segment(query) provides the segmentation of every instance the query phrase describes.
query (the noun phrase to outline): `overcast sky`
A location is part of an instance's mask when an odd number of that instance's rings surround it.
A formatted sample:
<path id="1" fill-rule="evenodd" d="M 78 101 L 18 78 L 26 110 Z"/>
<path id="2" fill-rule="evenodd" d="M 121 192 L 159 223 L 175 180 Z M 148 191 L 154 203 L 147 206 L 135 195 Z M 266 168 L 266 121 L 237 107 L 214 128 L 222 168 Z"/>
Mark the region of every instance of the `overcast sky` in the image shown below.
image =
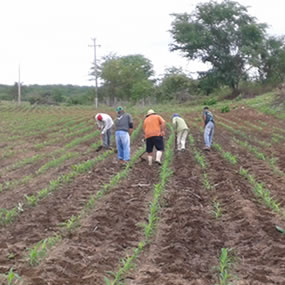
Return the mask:
<path id="1" fill-rule="evenodd" d="M 21 80 L 25 85 L 32 84 L 60 84 L 89 85 L 93 84 L 88 75 L 94 58 L 94 49 L 90 46 L 94 37 L 101 46 L 97 48 L 97 60 L 111 53 L 121 56 L 133 54 L 142 54 L 152 62 L 157 77 L 164 72 L 165 68 L 172 66 L 181 67 L 188 72 L 194 72 L 202 66 L 198 64 L 190 62 L 177 53 L 169 53 L 169 45 L 171 41 L 171 36 L 169 32 L 173 18 L 169 14 L 174 13 L 192 12 L 197 3 L 209 1 L 188 0 L 41 0 L 1 0 L 0 5 L 1 16 L 0 21 L 1 36 L 0 55 L 0 84 L 14 84 L 18 79 L 18 65 L 21 67 Z M 239 3 L 245 6 L 251 6 L 248 10 L 250 15 L 256 17 L 259 22 L 267 23 L 271 28 L 267 31 L 273 35 L 285 35 L 284 19 L 285 1 L 281 0 L 264 1 L 260 0 L 240 0 Z"/>

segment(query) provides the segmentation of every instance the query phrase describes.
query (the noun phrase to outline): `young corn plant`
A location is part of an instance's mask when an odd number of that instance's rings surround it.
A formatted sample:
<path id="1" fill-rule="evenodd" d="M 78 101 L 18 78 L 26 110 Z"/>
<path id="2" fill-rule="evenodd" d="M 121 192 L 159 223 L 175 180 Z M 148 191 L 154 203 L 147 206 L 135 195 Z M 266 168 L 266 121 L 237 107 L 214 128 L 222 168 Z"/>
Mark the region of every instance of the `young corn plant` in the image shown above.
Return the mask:
<path id="1" fill-rule="evenodd" d="M 29 263 L 31 266 L 35 266 L 39 264 L 41 259 L 45 257 L 46 253 L 46 240 L 43 244 L 40 240 L 34 247 L 30 249 L 28 249 L 28 259 Z"/>
<path id="2" fill-rule="evenodd" d="M 55 167 L 56 167 L 65 161 L 75 157 L 78 157 L 79 155 L 79 153 L 71 152 L 67 152 L 60 157 L 56 159 L 54 159 L 48 162 L 39 168 L 36 172 L 36 174 L 41 174 L 45 172 L 49 169 Z"/>
<path id="3" fill-rule="evenodd" d="M 28 261 L 31 266 L 35 266 L 39 264 L 42 259 L 47 255 L 48 251 L 49 247 L 50 248 L 60 241 L 62 238 L 58 233 L 57 235 L 50 237 L 38 242 L 35 246 L 30 249 L 28 249 Z"/>
<path id="4" fill-rule="evenodd" d="M 16 207 L 10 210 L 4 209 L 5 208 L 0 208 L 0 225 L 6 225 L 12 223 L 19 214 L 21 212 L 18 209 L 18 207 Z"/>
<path id="5" fill-rule="evenodd" d="M 219 202 L 215 200 L 213 202 L 213 212 L 216 219 L 219 219 L 222 215 L 223 212 L 222 209 L 220 202 Z"/>
<path id="6" fill-rule="evenodd" d="M 202 152 L 200 152 L 195 149 L 194 151 L 194 155 L 196 160 L 203 170 L 204 169 L 207 167 L 206 162 L 204 156 L 200 153 Z"/>
<path id="7" fill-rule="evenodd" d="M 226 160 L 230 162 L 231 164 L 235 165 L 237 163 L 237 159 L 236 156 L 233 155 L 229 152 L 225 152 L 220 145 L 219 145 L 215 143 L 214 145 L 213 143 L 214 148 L 218 150 Z"/>
<path id="8" fill-rule="evenodd" d="M 37 196 L 33 195 L 28 196 L 28 195 L 25 194 L 24 196 L 28 205 L 30 206 L 34 206 L 38 203 L 38 199 Z"/>
<path id="9" fill-rule="evenodd" d="M 203 173 L 203 176 L 202 181 L 205 189 L 207 190 L 211 190 L 212 188 L 212 186 L 209 181 L 208 175 L 207 173 Z"/>
<path id="10" fill-rule="evenodd" d="M 60 224 L 69 235 L 75 228 L 77 228 L 80 224 L 80 220 L 78 216 L 76 216 L 72 215 L 68 220 Z"/>
<path id="11" fill-rule="evenodd" d="M 241 167 L 239 172 L 241 176 L 243 176 L 248 179 L 248 180 L 253 187 L 253 191 L 257 197 L 261 198 L 267 207 L 278 213 L 280 213 L 284 216 L 280 207 L 280 203 L 277 202 L 271 195 L 269 190 L 265 188 L 263 184 L 261 183 L 256 182 L 255 178 L 254 176 L 249 174 L 247 170 Z"/>
<path id="12" fill-rule="evenodd" d="M 219 273 L 219 285 L 231 285 L 230 280 L 232 277 L 231 273 L 230 275 L 230 270 L 232 266 L 233 262 L 233 260 L 232 249 L 222 248 L 221 250 L 221 254 L 219 258 L 219 267 L 218 265 Z"/>
<path id="13" fill-rule="evenodd" d="M 7 284 L 10 285 L 16 284 L 15 283 L 16 280 L 20 280 L 22 278 L 15 272 L 14 272 L 13 268 L 10 268 L 9 272 L 7 274 L 3 274 L 5 279 L 7 280 Z"/>

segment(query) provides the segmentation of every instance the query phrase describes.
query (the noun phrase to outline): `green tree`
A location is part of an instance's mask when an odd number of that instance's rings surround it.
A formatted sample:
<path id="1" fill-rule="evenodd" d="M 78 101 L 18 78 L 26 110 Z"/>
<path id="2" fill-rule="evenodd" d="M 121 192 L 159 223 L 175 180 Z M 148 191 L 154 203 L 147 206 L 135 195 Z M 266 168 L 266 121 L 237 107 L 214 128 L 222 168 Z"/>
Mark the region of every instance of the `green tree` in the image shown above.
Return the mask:
<path id="1" fill-rule="evenodd" d="M 182 70 L 175 67 L 172 67 L 165 70 L 165 73 L 159 85 L 160 92 L 159 93 L 159 101 L 172 100 L 185 101 L 190 94 L 190 92 L 194 93 L 196 92 L 194 84 L 194 80 L 193 80 L 186 75 L 186 74 L 182 72 Z"/>
<path id="2" fill-rule="evenodd" d="M 285 78 L 285 41 L 284 37 L 276 37 L 270 36 L 265 42 L 263 51 L 261 54 L 260 60 L 258 65 L 259 67 L 259 74 L 261 80 L 277 84 L 281 82 L 284 82 Z"/>
<path id="3" fill-rule="evenodd" d="M 102 91 L 104 89 L 104 94 L 108 96 L 110 104 L 112 104 L 115 98 L 123 100 L 127 100 L 136 101 L 147 97 L 151 95 L 153 84 L 151 77 L 153 74 L 153 67 L 150 61 L 141 55 L 132 55 L 120 57 L 113 55 L 109 56 L 105 57 L 103 62 L 100 66 L 99 71 L 99 76 L 103 81 Z"/>
<path id="4" fill-rule="evenodd" d="M 247 77 L 249 71 L 253 66 L 260 54 L 261 47 L 265 37 L 266 24 L 258 24 L 255 18 L 248 15 L 247 8 L 236 2 L 227 0 L 220 3 L 214 1 L 198 4 L 192 14 L 173 14 L 174 18 L 170 32 L 173 37 L 174 42 L 171 46 L 171 51 L 181 51 L 187 58 L 200 60 L 204 63 L 208 63 L 211 66 L 208 72 L 202 74 L 204 79 L 208 76 L 217 80 L 219 85 L 225 85 L 230 86 L 233 90 L 237 89 L 241 80 Z"/>

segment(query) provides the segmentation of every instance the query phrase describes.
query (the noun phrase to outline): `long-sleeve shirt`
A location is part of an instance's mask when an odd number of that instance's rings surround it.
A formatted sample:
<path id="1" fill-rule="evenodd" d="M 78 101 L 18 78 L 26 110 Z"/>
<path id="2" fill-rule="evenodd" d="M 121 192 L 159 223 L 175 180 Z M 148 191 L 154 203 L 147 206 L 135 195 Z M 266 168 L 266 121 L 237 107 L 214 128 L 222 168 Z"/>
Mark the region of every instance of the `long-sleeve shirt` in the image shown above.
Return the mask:
<path id="1" fill-rule="evenodd" d="M 172 122 L 174 126 L 174 130 L 177 132 L 179 132 L 185 129 L 188 129 L 188 127 L 184 119 L 180 117 L 176 116 L 178 117 L 174 117 L 172 120 Z"/>
<path id="2" fill-rule="evenodd" d="M 127 113 L 123 113 L 118 116 L 114 123 L 115 123 L 115 127 L 116 131 L 125 131 L 127 132 L 130 131 L 128 130 L 133 128 L 133 120 L 131 115 Z"/>
<path id="3" fill-rule="evenodd" d="M 102 119 L 100 122 L 97 117 L 99 116 L 97 114 L 96 118 L 96 122 L 97 126 L 101 129 L 101 134 L 103 134 L 109 129 L 113 126 L 113 121 L 110 115 L 104 113 L 100 113 L 102 117 Z"/>

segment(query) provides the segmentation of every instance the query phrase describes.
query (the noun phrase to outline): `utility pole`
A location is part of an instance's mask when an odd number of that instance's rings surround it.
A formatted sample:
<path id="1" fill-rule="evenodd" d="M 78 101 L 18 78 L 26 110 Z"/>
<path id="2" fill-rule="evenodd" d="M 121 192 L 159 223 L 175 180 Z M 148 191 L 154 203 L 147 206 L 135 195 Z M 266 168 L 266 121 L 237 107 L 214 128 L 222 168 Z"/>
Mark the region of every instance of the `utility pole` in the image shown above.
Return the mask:
<path id="1" fill-rule="evenodd" d="M 18 102 L 19 106 L 21 103 L 21 88 L 20 73 L 20 66 L 19 64 L 18 71 Z"/>
<path id="2" fill-rule="evenodd" d="M 95 94 L 94 103 L 96 108 L 98 108 L 98 84 L 97 67 L 96 50 L 97 47 L 100 47 L 100 45 L 97 45 L 96 42 L 96 38 L 91 39 L 93 40 L 93 45 L 89 45 L 89 46 L 94 48 L 94 70 L 95 86 Z"/>

